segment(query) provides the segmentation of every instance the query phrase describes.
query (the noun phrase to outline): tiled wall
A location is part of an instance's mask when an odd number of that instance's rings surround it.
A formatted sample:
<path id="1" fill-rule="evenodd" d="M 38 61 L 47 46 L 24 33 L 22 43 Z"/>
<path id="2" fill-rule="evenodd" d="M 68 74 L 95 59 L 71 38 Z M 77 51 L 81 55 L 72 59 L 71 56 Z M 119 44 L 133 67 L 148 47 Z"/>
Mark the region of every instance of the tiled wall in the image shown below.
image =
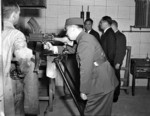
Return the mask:
<path id="1" fill-rule="evenodd" d="M 64 25 L 66 18 L 71 17 L 78 17 L 80 16 L 80 12 L 83 4 L 84 8 L 85 13 L 86 13 L 88 4 L 91 13 L 91 17 L 94 21 L 94 29 L 97 30 L 98 30 L 97 26 L 102 16 L 106 15 L 110 15 L 110 16 L 118 21 L 120 25 L 119 26 L 121 30 L 125 29 L 129 29 L 129 25 L 133 25 L 134 23 L 134 9 L 135 5 L 134 0 L 47 0 L 47 7 L 48 8 L 39 10 L 39 18 L 37 15 L 37 19 L 38 19 L 40 24 L 43 31 L 44 32 L 49 32 L 53 31 L 54 32 L 58 32 L 58 30 L 64 27 Z"/>
<path id="2" fill-rule="evenodd" d="M 120 30 L 128 30 L 130 29 L 130 25 L 134 25 L 135 15 L 135 0 L 47 0 L 47 9 L 43 9 L 39 10 L 39 16 L 35 16 L 40 25 L 43 32 L 50 33 L 55 32 L 53 33 L 58 33 L 60 29 L 64 27 L 65 20 L 69 17 L 78 17 L 80 16 L 80 12 L 83 4 L 84 8 L 85 13 L 87 11 L 87 7 L 89 4 L 89 8 L 91 13 L 91 17 L 94 21 L 94 26 L 93 28 L 98 31 L 98 24 L 102 16 L 107 15 L 111 16 L 114 19 L 118 21 Z M 148 52 L 150 57 L 150 33 L 131 33 L 125 32 L 124 34 L 126 35 L 127 39 L 127 45 L 133 46 L 132 47 L 132 57 L 143 57 L 145 58 Z M 146 81 L 137 80 L 137 85 L 145 85 Z M 24 22 L 26 22 L 30 19 L 26 17 Z M 135 30 L 140 30 L 138 29 L 132 29 Z"/>

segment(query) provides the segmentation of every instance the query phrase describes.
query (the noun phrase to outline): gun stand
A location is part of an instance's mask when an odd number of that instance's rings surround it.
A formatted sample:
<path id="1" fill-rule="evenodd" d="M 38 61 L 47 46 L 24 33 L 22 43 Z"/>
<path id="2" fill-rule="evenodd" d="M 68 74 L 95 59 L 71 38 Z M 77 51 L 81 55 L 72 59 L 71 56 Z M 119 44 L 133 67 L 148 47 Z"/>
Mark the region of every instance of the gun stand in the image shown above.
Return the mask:
<path id="1" fill-rule="evenodd" d="M 70 84 L 66 78 L 66 77 L 61 67 L 61 64 L 60 64 L 63 57 L 63 55 L 60 55 L 56 58 L 55 58 L 53 62 L 55 63 L 57 68 L 60 72 L 60 74 L 61 74 L 64 81 L 70 93 L 77 108 L 81 116 L 84 116 L 84 111 L 80 104 L 79 104 L 77 99 L 72 89 Z"/>

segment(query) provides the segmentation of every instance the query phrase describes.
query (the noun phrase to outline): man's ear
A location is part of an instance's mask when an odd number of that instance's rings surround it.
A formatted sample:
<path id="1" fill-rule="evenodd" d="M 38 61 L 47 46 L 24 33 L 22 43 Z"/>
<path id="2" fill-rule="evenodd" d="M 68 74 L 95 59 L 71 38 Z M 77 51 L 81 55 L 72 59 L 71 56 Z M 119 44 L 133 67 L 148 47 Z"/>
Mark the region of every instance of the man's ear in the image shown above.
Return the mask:
<path id="1" fill-rule="evenodd" d="M 10 14 L 10 19 L 13 20 L 15 19 L 16 15 L 15 11 L 14 13 L 13 11 L 11 15 Z"/>

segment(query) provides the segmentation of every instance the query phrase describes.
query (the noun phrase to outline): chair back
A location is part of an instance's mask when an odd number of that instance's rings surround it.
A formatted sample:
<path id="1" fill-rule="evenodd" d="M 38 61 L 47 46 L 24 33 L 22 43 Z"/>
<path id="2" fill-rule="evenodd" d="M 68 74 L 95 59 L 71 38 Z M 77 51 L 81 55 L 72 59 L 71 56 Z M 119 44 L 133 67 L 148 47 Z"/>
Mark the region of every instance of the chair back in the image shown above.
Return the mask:
<path id="1" fill-rule="evenodd" d="M 129 80 L 130 72 L 131 58 L 131 46 L 126 46 L 126 54 L 125 59 L 126 57 L 125 62 L 125 66 L 121 67 L 122 68 L 120 69 L 125 71 L 124 76 L 121 80 L 123 81 L 123 86 L 129 86 Z"/>

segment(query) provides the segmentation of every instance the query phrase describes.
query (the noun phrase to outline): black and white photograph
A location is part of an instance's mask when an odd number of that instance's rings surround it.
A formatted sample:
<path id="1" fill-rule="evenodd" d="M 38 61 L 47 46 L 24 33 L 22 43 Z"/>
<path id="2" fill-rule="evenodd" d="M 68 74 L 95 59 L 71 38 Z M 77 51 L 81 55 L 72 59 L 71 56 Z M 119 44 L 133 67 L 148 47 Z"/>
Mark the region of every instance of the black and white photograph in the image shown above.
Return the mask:
<path id="1" fill-rule="evenodd" d="M 0 0 L 0 84 L 0 116 L 150 116 L 150 0 Z"/>

